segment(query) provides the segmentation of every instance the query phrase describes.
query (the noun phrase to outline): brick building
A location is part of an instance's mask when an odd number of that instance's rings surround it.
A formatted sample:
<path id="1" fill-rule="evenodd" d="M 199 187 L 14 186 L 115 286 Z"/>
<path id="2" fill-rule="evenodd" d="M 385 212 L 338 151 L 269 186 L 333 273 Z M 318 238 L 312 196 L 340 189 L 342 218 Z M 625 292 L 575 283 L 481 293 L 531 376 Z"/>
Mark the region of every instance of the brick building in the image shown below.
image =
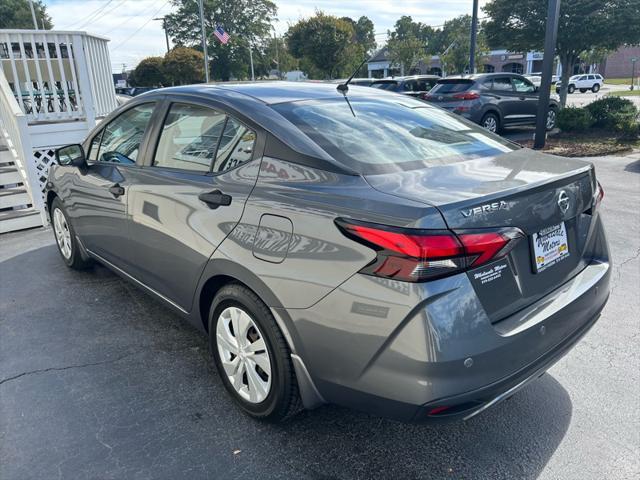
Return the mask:
<path id="1" fill-rule="evenodd" d="M 606 78 L 628 78 L 632 76 L 632 72 L 633 64 L 632 59 L 636 58 L 635 73 L 636 78 L 640 73 L 640 46 L 631 46 L 627 47 L 622 47 L 615 52 L 609 55 L 599 66 L 598 72 L 602 74 Z"/>

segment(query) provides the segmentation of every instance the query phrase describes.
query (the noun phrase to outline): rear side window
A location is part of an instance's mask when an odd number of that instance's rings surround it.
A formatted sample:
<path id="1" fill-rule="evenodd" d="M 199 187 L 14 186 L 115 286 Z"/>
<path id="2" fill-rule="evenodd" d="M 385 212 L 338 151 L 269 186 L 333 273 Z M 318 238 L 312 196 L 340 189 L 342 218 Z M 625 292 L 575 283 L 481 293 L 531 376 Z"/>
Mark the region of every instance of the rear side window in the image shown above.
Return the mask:
<path id="1" fill-rule="evenodd" d="M 511 79 L 508 77 L 499 77 L 493 79 L 492 90 L 497 91 L 506 92 L 510 92 L 514 90 L 511 83 Z"/>
<path id="2" fill-rule="evenodd" d="M 231 169 L 252 159 L 256 138 L 256 133 L 229 116 L 217 153 L 215 162 L 212 171 L 215 173 L 220 173 Z"/>
<path id="3" fill-rule="evenodd" d="M 454 93 L 467 91 L 471 86 L 474 83 L 470 81 L 458 81 L 460 82 L 452 81 L 440 81 L 432 90 L 433 93 L 444 94 Z"/>
<path id="4" fill-rule="evenodd" d="M 171 105 L 170 110 L 165 120 L 154 159 L 153 165 L 158 166 L 204 172 L 208 172 L 216 151 L 225 123 L 226 115 L 213 109 L 201 106 L 175 103 Z"/>
<path id="5" fill-rule="evenodd" d="M 388 81 L 390 82 L 373 82 L 371 86 L 375 88 L 384 89 L 382 90 L 396 91 L 398 87 L 398 86 L 397 82 L 393 81 Z"/>
<path id="6" fill-rule="evenodd" d="M 481 156 L 497 155 L 515 148 L 499 137 L 455 115 L 415 100 L 404 100 L 402 104 L 390 100 L 355 98 L 344 100 L 292 102 L 279 104 L 272 107 L 295 125 L 336 160 L 363 174 L 385 173 L 400 170 L 410 170 L 427 166 L 446 164 Z"/>
<path id="7" fill-rule="evenodd" d="M 100 145 L 97 156 L 98 161 L 126 165 L 131 165 L 135 164 L 142 140 L 146 129 L 148 125 L 154 109 L 154 103 L 147 103 L 132 108 L 122 113 L 108 124 L 103 131 Z"/>

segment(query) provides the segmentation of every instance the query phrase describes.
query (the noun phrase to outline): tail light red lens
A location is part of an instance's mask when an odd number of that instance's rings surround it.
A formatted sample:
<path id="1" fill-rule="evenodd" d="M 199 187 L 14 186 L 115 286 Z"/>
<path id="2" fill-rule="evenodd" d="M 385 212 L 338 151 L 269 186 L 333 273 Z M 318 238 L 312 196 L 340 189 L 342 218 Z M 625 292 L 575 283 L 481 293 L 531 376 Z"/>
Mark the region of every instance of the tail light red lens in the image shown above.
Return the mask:
<path id="1" fill-rule="evenodd" d="M 524 235 L 516 228 L 476 231 L 424 230 L 404 229 L 379 225 L 368 224 L 349 220 L 339 219 L 335 222 L 347 236 L 378 251 L 376 258 L 360 272 L 376 276 L 412 282 L 419 282 L 442 277 L 461 272 L 507 255 L 518 239 Z"/>
<path id="2" fill-rule="evenodd" d="M 596 205 L 600 204 L 604 197 L 605 193 L 603 188 L 599 181 L 597 181 L 597 185 L 595 195 L 595 201 Z"/>
<path id="3" fill-rule="evenodd" d="M 481 95 L 477 92 L 460 92 L 462 93 L 457 93 L 452 95 L 452 97 L 458 100 L 472 100 L 479 99 Z"/>

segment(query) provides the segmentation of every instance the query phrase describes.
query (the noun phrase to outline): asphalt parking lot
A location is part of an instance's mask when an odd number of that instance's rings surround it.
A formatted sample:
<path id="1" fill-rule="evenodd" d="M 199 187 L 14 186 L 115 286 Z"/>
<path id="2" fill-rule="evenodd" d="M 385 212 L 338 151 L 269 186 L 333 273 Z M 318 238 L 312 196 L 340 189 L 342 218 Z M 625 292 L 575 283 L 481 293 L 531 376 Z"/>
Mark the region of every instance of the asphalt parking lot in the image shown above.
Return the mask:
<path id="1" fill-rule="evenodd" d="M 85 272 L 70 271 L 62 264 L 48 228 L 0 236 L 0 479 L 70 479 L 287 478 L 294 479 L 440 478 L 445 479 L 636 479 L 640 477 L 640 259 L 640 154 L 633 157 L 594 158 L 606 194 L 603 207 L 614 263 L 613 292 L 601 319 L 578 346 L 541 378 L 514 397 L 466 423 L 437 426 L 403 424 L 328 405 L 303 414 L 283 426 L 264 425 L 247 418 L 233 406 L 210 362 L 205 338 L 152 299 L 100 266 Z"/>

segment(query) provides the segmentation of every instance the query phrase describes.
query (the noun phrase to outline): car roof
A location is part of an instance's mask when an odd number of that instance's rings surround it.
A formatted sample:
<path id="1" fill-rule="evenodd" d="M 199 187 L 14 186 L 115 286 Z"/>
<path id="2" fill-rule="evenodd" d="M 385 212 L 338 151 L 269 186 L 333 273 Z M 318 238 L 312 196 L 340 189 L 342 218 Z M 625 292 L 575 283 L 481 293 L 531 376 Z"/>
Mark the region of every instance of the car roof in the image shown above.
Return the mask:
<path id="1" fill-rule="evenodd" d="M 230 100 L 239 95 L 245 96 L 245 100 L 250 99 L 268 105 L 306 100 L 343 98 L 343 94 L 337 89 L 335 83 L 311 82 L 263 81 L 265 82 L 242 82 L 211 84 L 200 84 L 177 87 L 170 87 L 156 90 L 152 92 L 171 94 L 169 93 L 192 94 L 200 96 L 222 97 Z M 356 96 L 363 95 L 371 97 L 371 91 L 368 87 L 349 85 L 349 96 Z"/>

